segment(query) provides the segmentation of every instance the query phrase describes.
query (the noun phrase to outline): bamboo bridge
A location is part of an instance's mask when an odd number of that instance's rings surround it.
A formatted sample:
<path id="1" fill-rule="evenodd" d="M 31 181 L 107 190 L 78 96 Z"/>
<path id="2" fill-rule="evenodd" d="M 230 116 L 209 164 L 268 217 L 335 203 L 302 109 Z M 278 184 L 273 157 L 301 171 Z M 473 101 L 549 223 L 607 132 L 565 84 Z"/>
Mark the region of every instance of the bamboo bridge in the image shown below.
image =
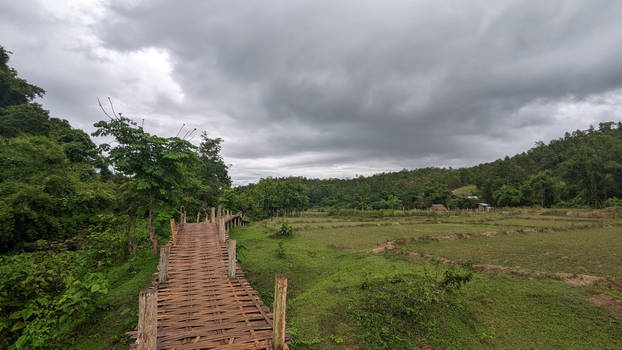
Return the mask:
<path id="1" fill-rule="evenodd" d="M 289 335 L 285 327 L 285 303 L 287 280 L 284 275 L 276 275 L 275 282 L 274 314 L 264 305 L 236 262 L 236 241 L 228 238 L 228 229 L 248 223 L 242 214 L 233 214 L 228 210 L 211 208 L 211 216 L 206 213 L 205 220 L 201 222 L 199 212 L 196 223 L 186 223 L 186 215 L 182 206 L 180 224 L 171 219 L 171 239 L 168 244 L 161 248 L 159 270 L 154 279 L 152 287 L 139 294 L 139 318 L 137 330 L 130 333 L 132 342 L 130 348 L 141 350 L 171 349 L 180 350 L 218 349 L 240 350 L 245 349 L 288 349 Z"/>

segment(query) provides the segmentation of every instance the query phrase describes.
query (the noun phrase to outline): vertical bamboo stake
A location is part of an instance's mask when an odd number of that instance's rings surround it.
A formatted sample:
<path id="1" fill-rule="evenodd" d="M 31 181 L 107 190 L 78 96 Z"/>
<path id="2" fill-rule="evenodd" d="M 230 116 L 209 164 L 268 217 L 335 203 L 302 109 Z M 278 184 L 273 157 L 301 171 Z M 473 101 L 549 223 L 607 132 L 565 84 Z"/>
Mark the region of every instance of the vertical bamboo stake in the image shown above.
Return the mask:
<path id="1" fill-rule="evenodd" d="M 177 241 L 177 236 L 176 238 L 177 230 L 175 223 L 175 219 L 173 218 L 170 219 L 171 229 L 171 235 L 173 243 L 173 245 L 175 245 Z"/>
<path id="2" fill-rule="evenodd" d="M 159 274 L 159 283 L 166 283 L 168 279 L 168 263 L 170 252 L 170 246 L 166 245 L 166 246 L 161 247 L 160 251 Z"/>
<path id="3" fill-rule="evenodd" d="M 155 350 L 157 343 L 157 289 L 153 288 L 150 288 L 139 293 L 139 319 L 138 323 L 137 350 Z"/>
<path id="4" fill-rule="evenodd" d="M 200 221 L 200 209 L 197 213 L 196 223 L 199 223 Z"/>
<path id="5" fill-rule="evenodd" d="M 231 279 L 235 278 L 236 272 L 236 241 L 237 240 L 231 239 L 227 242 L 229 242 L 228 249 L 228 274 Z"/>
<path id="6" fill-rule="evenodd" d="M 273 308 L 274 319 L 273 322 L 273 346 L 274 350 L 282 350 L 286 349 L 285 338 L 285 325 L 286 303 L 287 281 L 287 277 L 283 274 L 277 274 L 275 277 L 275 290 Z"/>
<path id="7" fill-rule="evenodd" d="M 220 217 L 222 216 L 222 206 L 220 205 L 218 205 L 217 216 Z"/>
<path id="8" fill-rule="evenodd" d="M 217 219 L 218 227 L 218 234 L 220 244 L 225 242 L 225 235 L 224 218 L 220 217 Z"/>
<path id="9" fill-rule="evenodd" d="M 215 218 L 215 207 L 211 207 L 211 215 L 210 217 L 211 223 L 216 223 Z"/>

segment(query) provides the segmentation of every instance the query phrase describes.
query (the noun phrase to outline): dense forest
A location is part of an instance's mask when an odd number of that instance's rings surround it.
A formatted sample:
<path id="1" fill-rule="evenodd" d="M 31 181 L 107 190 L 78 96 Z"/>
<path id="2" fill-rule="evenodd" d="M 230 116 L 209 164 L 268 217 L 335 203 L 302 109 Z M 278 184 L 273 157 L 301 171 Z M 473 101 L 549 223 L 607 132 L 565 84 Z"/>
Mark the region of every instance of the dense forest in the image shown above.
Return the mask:
<path id="1" fill-rule="evenodd" d="M 65 120 L 53 117 L 34 100 L 44 95 L 45 91 L 21 78 L 8 64 L 10 53 L 0 46 L 0 196 L 0 298 L 0 348 L 29 349 L 69 348 L 80 343 L 75 339 L 76 329 L 96 329 L 97 315 L 110 313 L 115 315 L 113 325 L 123 332 L 132 329 L 136 322 L 135 298 L 140 285 L 150 278 L 159 244 L 169 239 L 169 218 L 177 216 L 180 204 L 193 213 L 219 203 L 223 192 L 231 183 L 226 166 L 220 154 L 222 139 L 202 134 L 202 141 L 198 147 L 179 137 L 166 138 L 151 134 L 131 119 L 115 111 L 111 100 L 101 105 L 103 120 L 96 123 L 93 135 L 113 142 L 96 144 L 86 132 L 74 128 Z"/>
<path id="2" fill-rule="evenodd" d="M 597 207 L 621 205 L 622 191 L 622 123 L 608 122 L 585 130 L 577 130 L 547 144 L 539 141 L 535 147 L 524 153 L 471 167 L 455 169 L 427 168 L 379 174 L 367 177 L 362 176 L 352 179 L 308 179 L 299 177 L 262 179 L 259 183 L 236 188 L 227 197 L 231 206 L 259 216 L 298 211 L 312 207 L 360 209 L 426 209 L 432 204 L 443 204 L 450 208 L 472 208 L 482 201 L 498 207 L 515 206 L 566 207 Z"/>

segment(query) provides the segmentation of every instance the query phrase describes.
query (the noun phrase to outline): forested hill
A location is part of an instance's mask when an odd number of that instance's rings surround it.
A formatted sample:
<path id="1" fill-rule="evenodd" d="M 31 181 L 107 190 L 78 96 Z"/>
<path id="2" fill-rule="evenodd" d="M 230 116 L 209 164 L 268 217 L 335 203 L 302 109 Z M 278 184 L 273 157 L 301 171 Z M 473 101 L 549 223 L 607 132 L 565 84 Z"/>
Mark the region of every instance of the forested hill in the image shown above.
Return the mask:
<path id="1" fill-rule="evenodd" d="M 547 144 L 539 141 L 535 147 L 524 153 L 471 167 L 458 169 L 426 168 L 386 173 L 351 179 L 330 179 L 324 180 L 296 177 L 292 178 L 262 179 L 259 183 L 237 188 L 230 200 L 238 200 L 235 204 L 249 211 L 268 213 L 297 210 L 310 207 L 354 208 L 361 209 L 402 208 L 426 208 L 435 203 L 445 204 L 451 208 L 471 208 L 478 202 L 486 202 L 496 206 L 515 206 L 570 207 L 619 205 L 617 198 L 622 198 L 622 122 L 608 122 L 587 130 L 577 130 Z M 468 194 L 478 195 L 477 199 L 466 199 Z M 471 191 L 453 191 L 465 186 Z"/>

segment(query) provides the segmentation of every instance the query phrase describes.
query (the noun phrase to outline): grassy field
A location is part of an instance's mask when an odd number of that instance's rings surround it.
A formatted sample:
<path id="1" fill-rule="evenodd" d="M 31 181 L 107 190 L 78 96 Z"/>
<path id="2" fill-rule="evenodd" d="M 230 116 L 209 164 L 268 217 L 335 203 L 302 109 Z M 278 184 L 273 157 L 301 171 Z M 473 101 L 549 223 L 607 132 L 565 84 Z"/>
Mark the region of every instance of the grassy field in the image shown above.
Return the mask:
<path id="1" fill-rule="evenodd" d="M 240 263 L 267 305 L 271 305 L 275 273 L 286 273 L 289 279 L 288 296 L 288 326 L 292 334 L 293 349 L 362 349 L 385 348 L 465 349 L 622 349 L 622 315 L 617 308 L 593 302 L 594 298 L 605 295 L 610 301 L 622 298 L 620 291 L 601 285 L 575 286 L 549 275 L 533 278 L 511 274 L 474 272 L 472 280 L 463 287 L 444 294 L 428 304 L 416 303 L 417 299 L 426 300 L 427 295 L 413 286 L 441 281 L 446 272 L 465 274 L 470 270 L 457 269 L 421 258 L 414 258 L 392 251 L 373 254 L 370 250 L 398 238 L 403 241 L 402 249 L 457 261 L 500 265 L 546 272 L 586 273 L 619 281 L 622 277 L 619 263 L 622 259 L 622 227 L 600 225 L 617 223 L 614 219 L 543 216 L 534 211 L 509 213 L 473 213 L 458 216 L 446 215 L 395 217 L 353 217 L 318 215 L 266 221 L 235 229 L 231 235 L 238 240 Z M 527 233 L 451 240 L 434 240 L 434 238 L 459 233 L 485 233 L 529 228 Z M 274 233 L 282 220 L 294 225 L 295 232 L 292 238 L 275 238 Z M 427 311 L 421 317 L 409 306 L 411 302 Z M 375 302 L 388 311 L 378 313 L 373 308 Z M 406 288 L 408 278 L 417 282 Z"/>
<path id="2" fill-rule="evenodd" d="M 548 272 L 564 272 L 593 275 L 622 280 L 622 227 L 604 227 L 579 230 L 574 230 L 503 236 L 488 238 L 480 238 L 433 242 L 412 242 L 404 245 L 405 249 L 436 256 L 440 256 L 463 262 L 468 261 L 475 263 L 500 265 L 515 268 L 520 268 Z"/>

